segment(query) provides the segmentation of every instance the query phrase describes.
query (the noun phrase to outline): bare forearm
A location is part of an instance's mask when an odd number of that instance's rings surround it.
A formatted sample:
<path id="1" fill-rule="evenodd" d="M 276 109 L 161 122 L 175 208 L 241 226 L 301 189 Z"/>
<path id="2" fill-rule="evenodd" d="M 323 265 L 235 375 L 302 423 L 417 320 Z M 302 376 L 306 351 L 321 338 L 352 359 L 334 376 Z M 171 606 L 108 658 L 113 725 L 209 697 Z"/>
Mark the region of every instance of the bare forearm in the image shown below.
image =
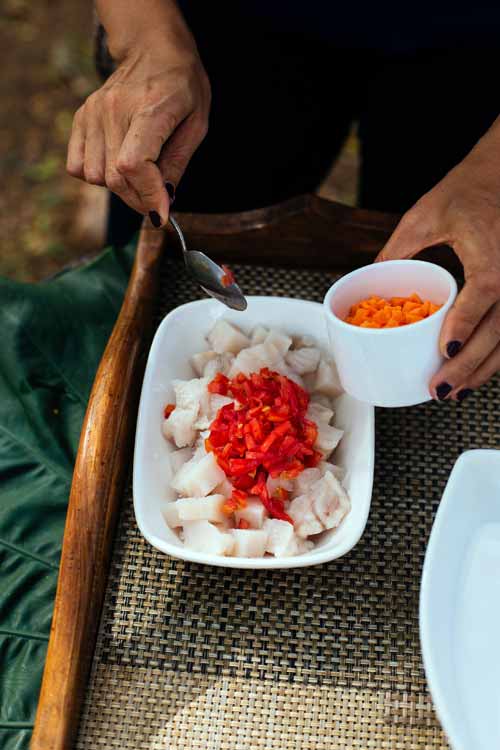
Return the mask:
<path id="1" fill-rule="evenodd" d="M 109 51 L 115 61 L 119 62 L 125 59 L 136 48 L 149 49 L 153 52 L 160 46 L 171 47 L 177 51 L 182 50 L 188 52 L 196 49 L 194 41 L 175 0 L 106 0 L 96 0 L 96 8 L 99 18 L 107 33 Z"/>

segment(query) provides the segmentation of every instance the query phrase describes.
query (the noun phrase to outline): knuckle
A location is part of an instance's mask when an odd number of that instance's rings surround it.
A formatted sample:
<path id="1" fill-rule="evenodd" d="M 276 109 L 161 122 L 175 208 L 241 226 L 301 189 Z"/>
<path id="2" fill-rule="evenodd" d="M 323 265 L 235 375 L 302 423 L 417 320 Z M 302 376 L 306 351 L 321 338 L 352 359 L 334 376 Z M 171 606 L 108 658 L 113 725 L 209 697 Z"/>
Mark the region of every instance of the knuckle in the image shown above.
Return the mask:
<path id="1" fill-rule="evenodd" d="M 84 170 L 85 181 L 90 184 L 97 185 L 104 185 L 105 183 L 103 171 L 101 169 L 91 166 L 87 167 L 87 165 Z"/>
<path id="2" fill-rule="evenodd" d="M 465 331 L 469 332 L 473 330 L 479 322 L 477 319 L 468 307 L 463 306 L 459 309 L 456 309 L 453 314 L 453 322 L 456 328 L 460 329 L 461 331 Z"/>
<path id="3" fill-rule="evenodd" d="M 68 158 L 66 165 L 66 170 L 69 175 L 76 178 L 83 178 L 83 165 L 82 161 L 78 160 L 78 161 Z"/>
<path id="4" fill-rule="evenodd" d="M 156 191 L 154 189 L 145 187 L 141 189 L 140 194 L 141 198 L 146 200 L 147 201 L 154 199 L 156 195 Z"/>
<path id="5" fill-rule="evenodd" d="M 112 109 L 116 108 L 121 98 L 115 86 L 110 86 L 112 87 L 107 88 L 103 93 L 105 104 L 108 107 Z"/>
<path id="6" fill-rule="evenodd" d="M 466 378 L 468 378 L 478 369 L 481 364 L 482 360 L 478 355 L 473 357 L 468 357 L 460 363 L 460 368 L 459 372 Z"/>
<path id="7" fill-rule="evenodd" d="M 133 155 L 123 155 L 118 157 L 116 164 L 116 169 L 121 175 L 125 175 L 132 176 L 136 174 L 139 168 L 139 162 L 137 158 Z"/>
<path id="8" fill-rule="evenodd" d="M 399 223 L 399 228 L 405 231 L 412 231 L 419 226 L 422 220 L 421 209 L 416 205 L 404 213 Z"/>
<path id="9" fill-rule="evenodd" d="M 106 172 L 105 179 L 106 185 L 111 191 L 116 193 L 123 192 L 126 184 L 122 176 L 115 170 L 109 170 Z"/>

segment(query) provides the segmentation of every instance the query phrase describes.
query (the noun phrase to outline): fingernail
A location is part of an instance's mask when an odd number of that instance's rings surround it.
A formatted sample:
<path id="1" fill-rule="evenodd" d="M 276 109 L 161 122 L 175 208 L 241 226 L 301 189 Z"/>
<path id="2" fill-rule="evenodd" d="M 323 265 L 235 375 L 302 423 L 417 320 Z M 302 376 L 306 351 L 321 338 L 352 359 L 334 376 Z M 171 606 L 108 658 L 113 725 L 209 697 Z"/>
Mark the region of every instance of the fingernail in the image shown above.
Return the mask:
<path id="1" fill-rule="evenodd" d="M 149 213 L 149 217 L 151 221 L 151 222 L 155 228 L 160 228 L 161 226 L 161 219 L 159 214 L 155 211 L 150 211 Z"/>
<path id="2" fill-rule="evenodd" d="M 460 403 L 469 396 L 473 393 L 473 390 L 469 388 L 467 388 L 460 390 L 457 394 L 457 401 Z"/>
<path id="3" fill-rule="evenodd" d="M 170 182 L 165 182 L 165 187 L 169 196 L 171 205 L 174 202 L 176 190 L 174 184 Z"/>
<path id="4" fill-rule="evenodd" d="M 445 382 L 439 384 L 436 389 L 436 393 L 439 400 L 443 400 L 448 396 L 452 389 L 451 385 Z"/>
<path id="5" fill-rule="evenodd" d="M 449 358 L 452 358 L 456 356 L 460 350 L 462 346 L 461 342 L 457 340 L 453 340 L 448 343 L 446 348 L 447 352 Z"/>

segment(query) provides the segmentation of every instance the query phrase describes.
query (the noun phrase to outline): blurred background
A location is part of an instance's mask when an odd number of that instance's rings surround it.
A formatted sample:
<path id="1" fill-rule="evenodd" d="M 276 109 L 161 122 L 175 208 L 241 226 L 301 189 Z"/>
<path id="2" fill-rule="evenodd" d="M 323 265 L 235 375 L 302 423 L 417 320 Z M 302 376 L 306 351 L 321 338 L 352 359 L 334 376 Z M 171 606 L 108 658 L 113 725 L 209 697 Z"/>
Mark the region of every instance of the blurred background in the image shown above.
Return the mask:
<path id="1" fill-rule="evenodd" d="M 48 277 L 70 263 L 94 255 L 104 244 L 107 199 L 105 188 L 86 185 L 68 176 L 65 171 L 66 149 L 74 112 L 98 84 L 93 61 L 93 6 L 89 0 L 0 0 L 0 45 L 4 66 L 0 84 L 0 275 L 24 281 L 40 280 Z M 355 201 L 358 157 L 357 139 L 354 128 L 337 163 L 319 192 L 326 197 L 352 205 Z"/>

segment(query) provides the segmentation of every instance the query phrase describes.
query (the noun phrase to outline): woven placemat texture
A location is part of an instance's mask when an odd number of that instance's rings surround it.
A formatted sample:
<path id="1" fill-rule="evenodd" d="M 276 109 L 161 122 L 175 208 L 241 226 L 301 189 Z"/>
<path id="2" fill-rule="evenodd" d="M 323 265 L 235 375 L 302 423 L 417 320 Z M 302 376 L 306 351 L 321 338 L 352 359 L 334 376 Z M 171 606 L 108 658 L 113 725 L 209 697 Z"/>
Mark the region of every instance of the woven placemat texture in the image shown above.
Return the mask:
<path id="1" fill-rule="evenodd" d="M 500 391 L 499 380 L 461 405 L 432 403 L 409 409 L 377 411 L 376 472 L 370 517 L 363 538 L 351 553 L 324 566 L 286 571 L 245 571 L 205 567 L 171 559 L 154 550 L 142 537 L 135 524 L 130 490 L 126 493 L 116 541 L 99 636 L 79 732 L 78 749 L 170 750 L 346 750 L 350 749 L 433 750 L 449 748 L 433 710 L 422 667 L 418 631 L 418 595 L 423 558 L 435 511 L 454 461 L 463 450 L 476 447 L 497 447 Z M 247 294 L 286 295 L 321 301 L 334 276 L 322 273 L 245 266 L 234 269 Z M 200 295 L 175 262 L 167 260 L 164 272 L 161 314 Z"/>

